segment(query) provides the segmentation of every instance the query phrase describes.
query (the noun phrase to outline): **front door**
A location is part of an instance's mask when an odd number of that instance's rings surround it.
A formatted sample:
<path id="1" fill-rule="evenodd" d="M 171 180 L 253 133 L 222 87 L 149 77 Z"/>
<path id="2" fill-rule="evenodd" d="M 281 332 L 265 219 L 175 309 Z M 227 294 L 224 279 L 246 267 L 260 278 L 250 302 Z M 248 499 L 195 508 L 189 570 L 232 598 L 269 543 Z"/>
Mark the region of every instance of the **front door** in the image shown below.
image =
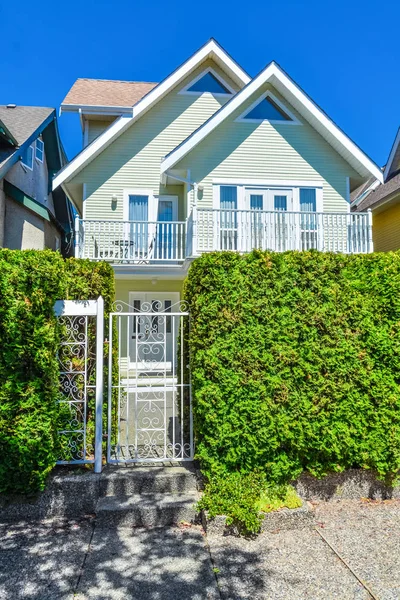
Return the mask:
<path id="1" fill-rule="evenodd" d="M 179 323 L 169 315 L 179 304 L 179 292 L 130 292 L 129 297 L 129 303 L 134 314 L 130 316 L 130 339 L 129 360 L 130 368 L 136 371 L 161 373 L 174 375 L 176 369 L 177 355 L 177 344 L 179 329 Z"/>

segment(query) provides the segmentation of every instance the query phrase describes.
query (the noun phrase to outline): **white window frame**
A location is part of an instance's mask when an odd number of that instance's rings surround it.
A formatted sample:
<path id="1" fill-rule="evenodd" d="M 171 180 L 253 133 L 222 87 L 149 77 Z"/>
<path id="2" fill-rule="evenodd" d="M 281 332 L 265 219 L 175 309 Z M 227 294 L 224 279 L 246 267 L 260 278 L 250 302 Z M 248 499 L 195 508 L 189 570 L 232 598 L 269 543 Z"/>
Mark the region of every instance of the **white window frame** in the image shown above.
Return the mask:
<path id="1" fill-rule="evenodd" d="M 38 162 L 43 163 L 44 159 L 44 143 L 42 139 L 38 138 L 37 139 L 35 143 L 35 157 Z M 42 156 L 42 158 L 39 158 L 37 154 L 38 148 L 38 144 L 39 142 L 42 146 L 41 150 Z"/>
<path id="2" fill-rule="evenodd" d="M 28 164 L 24 162 L 24 158 L 22 154 L 21 159 L 21 164 L 28 169 L 32 171 L 33 169 L 34 160 L 35 150 L 33 142 L 30 146 L 25 149 L 24 154 L 27 152 L 28 148 L 31 148 L 32 150 L 32 158 L 31 165 Z"/>
<path id="3" fill-rule="evenodd" d="M 303 125 L 292 112 L 269 90 L 257 98 L 240 116 L 235 119 L 235 122 L 253 123 L 257 123 L 268 122 L 266 123 L 281 125 L 281 124 L 288 125 Z M 274 120 L 264 119 L 246 118 L 246 115 L 250 113 L 254 108 L 266 98 L 270 98 L 291 120 Z"/>
<path id="4" fill-rule="evenodd" d="M 157 220 L 158 210 L 158 195 L 155 195 L 152 189 L 139 189 L 135 188 L 129 189 L 123 189 L 123 221 L 129 221 L 129 196 L 134 195 L 144 196 L 148 196 L 148 222 L 153 222 Z"/>
<path id="5" fill-rule="evenodd" d="M 198 96 L 205 94 L 212 96 L 229 97 L 237 92 L 224 80 L 222 76 L 217 73 L 212 67 L 206 67 L 200 74 L 190 81 L 183 89 L 177 93 L 181 95 Z M 192 86 L 204 76 L 208 73 L 211 73 L 225 88 L 229 90 L 229 93 L 221 92 L 216 93 L 210 92 L 206 92 L 188 91 L 191 86 Z"/>

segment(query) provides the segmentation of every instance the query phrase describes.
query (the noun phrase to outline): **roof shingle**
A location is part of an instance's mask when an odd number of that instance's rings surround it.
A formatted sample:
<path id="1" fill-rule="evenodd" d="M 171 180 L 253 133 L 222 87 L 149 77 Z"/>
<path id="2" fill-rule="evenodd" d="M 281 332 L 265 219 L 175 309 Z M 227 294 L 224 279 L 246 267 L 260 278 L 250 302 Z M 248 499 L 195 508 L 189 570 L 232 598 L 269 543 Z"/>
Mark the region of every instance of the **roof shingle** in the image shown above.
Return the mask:
<path id="1" fill-rule="evenodd" d="M 98 106 L 118 106 L 129 107 L 134 105 L 158 84 L 151 82 L 146 82 L 107 80 L 80 78 L 74 84 L 63 101 L 61 105 Z"/>
<path id="2" fill-rule="evenodd" d="M 17 106 L 8 109 L 6 105 L 0 105 L 0 120 L 5 124 L 7 128 L 16 140 L 20 147 L 55 109 L 47 107 Z M 0 166 L 15 152 L 15 148 L 0 146 Z"/>
<path id="3" fill-rule="evenodd" d="M 400 173 L 399 173 L 384 184 L 379 185 L 376 189 L 369 193 L 358 205 L 355 210 L 358 212 L 366 211 L 369 208 L 373 209 L 380 205 L 390 196 L 391 196 L 397 192 L 400 193 Z"/>

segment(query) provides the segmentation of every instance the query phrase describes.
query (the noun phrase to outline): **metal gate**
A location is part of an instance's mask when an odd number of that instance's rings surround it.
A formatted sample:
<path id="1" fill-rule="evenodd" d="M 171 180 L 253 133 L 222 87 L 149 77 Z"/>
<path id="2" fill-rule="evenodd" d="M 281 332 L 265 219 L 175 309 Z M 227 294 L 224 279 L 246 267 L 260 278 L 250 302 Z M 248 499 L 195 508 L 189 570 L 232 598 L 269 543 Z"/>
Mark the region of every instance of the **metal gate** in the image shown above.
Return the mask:
<path id="1" fill-rule="evenodd" d="M 102 462 L 102 426 L 103 392 L 104 314 L 104 300 L 101 296 L 97 300 L 75 301 L 56 301 L 54 311 L 61 325 L 62 335 L 58 356 L 60 371 L 60 386 L 58 431 L 60 451 L 58 464 L 88 464 L 93 463 L 95 472 L 101 472 Z"/>
<path id="2" fill-rule="evenodd" d="M 177 462 L 193 460 L 193 434 L 191 389 L 187 350 L 187 339 L 189 328 L 189 315 L 180 302 L 175 304 L 167 300 L 153 299 L 149 292 L 150 300 L 135 299 L 132 306 L 119 301 L 115 304 L 115 312 L 110 314 L 109 333 L 108 429 L 108 446 L 107 459 L 109 463 L 148 462 Z"/>

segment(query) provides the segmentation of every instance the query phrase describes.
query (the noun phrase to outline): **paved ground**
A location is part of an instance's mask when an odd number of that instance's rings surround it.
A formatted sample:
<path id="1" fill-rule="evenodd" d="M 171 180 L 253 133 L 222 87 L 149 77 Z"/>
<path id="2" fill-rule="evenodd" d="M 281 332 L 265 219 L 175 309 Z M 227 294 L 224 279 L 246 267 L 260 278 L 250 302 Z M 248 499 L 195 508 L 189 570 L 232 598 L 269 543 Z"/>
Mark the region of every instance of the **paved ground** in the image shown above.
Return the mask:
<path id="1" fill-rule="evenodd" d="M 0 600 L 27 600 L 212 600 L 221 598 L 227 600 L 365 600 L 369 599 L 400 600 L 400 501 L 371 502 L 342 501 L 316 505 L 317 527 L 313 530 L 300 530 L 265 534 L 252 541 L 230 537 L 205 537 L 199 527 L 148 530 L 100 529 L 91 519 L 57 526 L 53 524 L 2 526 L 0 544 Z"/>

